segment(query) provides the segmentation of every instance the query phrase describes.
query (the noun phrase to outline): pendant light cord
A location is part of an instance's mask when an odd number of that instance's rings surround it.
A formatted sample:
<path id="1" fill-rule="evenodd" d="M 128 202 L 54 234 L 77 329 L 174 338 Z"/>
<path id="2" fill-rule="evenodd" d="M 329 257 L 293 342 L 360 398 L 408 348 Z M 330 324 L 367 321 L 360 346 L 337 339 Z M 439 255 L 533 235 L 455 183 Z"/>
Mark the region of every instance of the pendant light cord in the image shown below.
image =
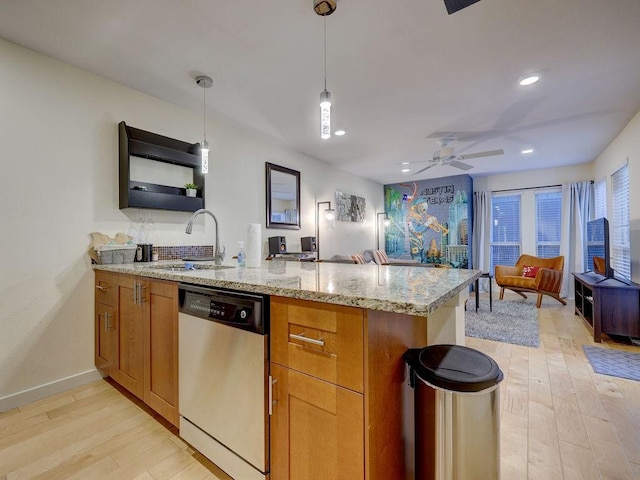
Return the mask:
<path id="1" fill-rule="evenodd" d="M 206 142 L 206 87 L 203 87 L 203 120 L 204 138 L 204 142 Z"/>
<path id="2" fill-rule="evenodd" d="M 326 20 L 326 16 L 323 17 L 324 23 L 324 88 L 326 92 L 326 79 L 327 75 L 326 74 L 326 55 L 327 47 L 326 45 L 327 41 Z"/>

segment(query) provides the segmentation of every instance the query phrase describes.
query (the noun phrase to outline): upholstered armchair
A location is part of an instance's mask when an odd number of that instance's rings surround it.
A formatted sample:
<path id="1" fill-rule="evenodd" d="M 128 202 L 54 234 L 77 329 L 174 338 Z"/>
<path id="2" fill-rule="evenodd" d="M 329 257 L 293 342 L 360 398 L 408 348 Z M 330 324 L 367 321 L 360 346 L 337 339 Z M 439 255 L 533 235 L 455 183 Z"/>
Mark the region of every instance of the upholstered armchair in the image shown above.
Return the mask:
<path id="1" fill-rule="evenodd" d="M 500 288 L 500 299 L 503 299 L 505 288 L 514 291 L 523 297 L 527 298 L 523 292 L 530 292 L 538 294 L 536 306 L 540 308 L 543 295 L 548 295 L 565 305 L 566 303 L 559 295 L 563 277 L 564 257 L 560 256 L 551 258 L 541 258 L 530 255 L 522 254 L 514 266 L 505 266 L 495 265 L 495 279 Z"/>

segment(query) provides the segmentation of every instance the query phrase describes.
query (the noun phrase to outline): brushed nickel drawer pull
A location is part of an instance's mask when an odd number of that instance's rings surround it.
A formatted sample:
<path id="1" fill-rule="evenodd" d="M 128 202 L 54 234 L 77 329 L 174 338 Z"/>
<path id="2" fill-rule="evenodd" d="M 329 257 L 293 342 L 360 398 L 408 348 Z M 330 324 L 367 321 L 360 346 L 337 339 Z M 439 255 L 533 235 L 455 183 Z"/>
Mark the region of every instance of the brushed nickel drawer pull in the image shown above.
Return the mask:
<path id="1" fill-rule="evenodd" d="M 96 285 L 96 288 L 99 290 L 103 291 L 107 290 L 107 287 L 102 286 L 100 285 Z"/>
<path id="2" fill-rule="evenodd" d="M 290 333 L 289 336 L 292 339 L 298 340 L 304 342 L 310 343 L 315 345 L 324 346 L 325 344 L 324 340 L 322 339 L 317 339 L 308 338 L 304 336 L 304 333 L 298 334 L 300 335 Z"/>
<path id="3" fill-rule="evenodd" d="M 147 288 L 146 285 L 142 284 L 142 282 L 139 282 L 138 285 L 139 290 L 138 293 L 138 304 L 141 306 L 143 302 L 146 302 L 146 298 L 142 290 Z"/>

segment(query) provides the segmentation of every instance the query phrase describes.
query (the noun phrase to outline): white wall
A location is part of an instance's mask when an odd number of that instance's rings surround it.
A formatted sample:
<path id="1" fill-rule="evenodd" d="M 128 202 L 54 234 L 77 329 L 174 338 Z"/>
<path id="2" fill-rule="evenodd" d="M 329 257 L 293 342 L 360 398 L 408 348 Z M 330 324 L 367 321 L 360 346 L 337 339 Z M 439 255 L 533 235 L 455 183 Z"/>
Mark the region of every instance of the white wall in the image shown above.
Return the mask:
<path id="1" fill-rule="evenodd" d="M 632 280 L 640 284 L 640 192 L 638 188 L 640 182 L 640 111 L 635 116 L 623 130 L 600 155 L 595 161 L 594 172 L 594 178 L 598 180 L 606 178 L 607 182 L 608 208 L 608 216 L 611 216 L 611 185 L 610 176 L 628 161 L 628 167 L 630 191 L 630 221 L 631 231 L 630 235 L 631 245 L 631 268 Z"/>
<path id="2" fill-rule="evenodd" d="M 535 188 L 559 185 L 566 183 L 577 182 L 593 179 L 593 163 L 573 166 L 519 172 L 481 177 L 474 177 L 474 191 L 487 191 L 496 192 L 504 190 L 518 192 L 522 194 L 521 200 L 522 252 L 535 255 L 536 250 L 535 213 Z M 490 243 L 487 239 L 484 246 L 485 254 L 488 263 L 490 256 Z"/>
<path id="3" fill-rule="evenodd" d="M 138 216 L 151 216 L 157 227 L 150 241 L 160 245 L 213 244 L 213 222 L 201 218 L 190 237 L 183 232 L 189 213 L 131 209 L 118 210 L 118 152 L 117 123 L 123 120 L 130 126 L 189 142 L 198 142 L 202 131 L 202 115 L 178 107 L 49 58 L 0 40 L 0 130 L 1 160 L 0 191 L 2 230 L 0 245 L 0 409 L 20 392 L 93 370 L 93 275 L 86 252 L 90 232 L 99 231 L 112 235 L 119 231 L 127 231 Z M 383 186 L 345 173 L 326 164 L 259 139 L 235 127 L 208 120 L 208 138 L 212 146 L 206 190 L 206 206 L 215 213 L 220 224 L 220 238 L 230 255 L 235 253 L 238 240 L 245 240 L 248 222 L 265 224 L 265 161 L 301 171 L 301 230 L 263 230 L 264 244 L 268 236 L 286 235 L 290 251 L 300 251 L 300 237 L 314 235 L 315 200 L 333 200 L 336 189 L 365 197 L 367 204 L 366 224 L 338 223 L 336 230 L 322 233 L 322 257 L 350 253 L 374 246 L 374 211 L 383 211 Z"/>
<path id="4" fill-rule="evenodd" d="M 481 177 L 474 177 L 474 191 L 486 191 L 513 190 L 536 187 L 555 185 L 559 185 L 566 183 L 584 181 L 593 179 L 593 163 L 579 165 L 546 169 L 525 171 Z"/>

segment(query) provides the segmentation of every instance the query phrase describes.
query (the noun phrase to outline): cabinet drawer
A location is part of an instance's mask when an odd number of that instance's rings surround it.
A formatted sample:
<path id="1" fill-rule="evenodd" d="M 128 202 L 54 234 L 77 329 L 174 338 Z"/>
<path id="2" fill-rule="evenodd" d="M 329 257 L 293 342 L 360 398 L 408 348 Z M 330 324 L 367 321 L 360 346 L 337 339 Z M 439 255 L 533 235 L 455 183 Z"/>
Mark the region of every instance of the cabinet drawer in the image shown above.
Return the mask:
<path id="1" fill-rule="evenodd" d="M 95 301 L 104 305 L 115 306 L 116 291 L 117 283 L 117 274 L 103 271 L 95 271 Z"/>
<path id="2" fill-rule="evenodd" d="M 271 297 L 271 361 L 358 392 L 363 392 L 364 377 L 363 364 L 363 335 L 364 313 L 362 309 L 301 300 Z"/>

